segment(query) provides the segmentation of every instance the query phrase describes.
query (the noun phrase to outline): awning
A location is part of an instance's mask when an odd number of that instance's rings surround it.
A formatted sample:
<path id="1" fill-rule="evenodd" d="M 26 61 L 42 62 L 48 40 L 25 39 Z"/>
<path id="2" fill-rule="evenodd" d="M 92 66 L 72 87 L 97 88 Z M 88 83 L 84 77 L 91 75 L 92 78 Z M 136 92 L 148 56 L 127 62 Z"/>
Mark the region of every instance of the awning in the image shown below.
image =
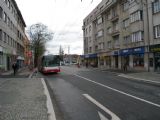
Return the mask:
<path id="1" fill-rule="evenodd" d="M 17 60 L 24 60 L 24 57 L 19 56 L 18 55 Z"/>

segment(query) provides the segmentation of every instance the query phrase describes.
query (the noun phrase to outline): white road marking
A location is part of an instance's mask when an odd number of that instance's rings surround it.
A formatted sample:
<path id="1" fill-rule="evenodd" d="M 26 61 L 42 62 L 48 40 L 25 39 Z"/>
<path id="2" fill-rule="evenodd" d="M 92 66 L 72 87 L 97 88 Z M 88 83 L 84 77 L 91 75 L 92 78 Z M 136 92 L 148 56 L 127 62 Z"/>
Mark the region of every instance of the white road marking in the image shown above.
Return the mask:
<path id="1" fill-rule="evenodd" d="M 139 78 L 134 77 L 125 75 L 123 74 L 119 74 L 121 75 L 117 75 L 121 77 L 134 79 L 139 80 L 146 82 L 157 83 L 155 84 L 160 84 L 160 82 L 156 81 L 149 80 L 145 79 Z"/>
<path id="2" fill-rule="evenodd" d="M 94 81 L 89 79 L 75 74 L 75 76 L 76 76 L 85 80 L 93 83 L 101 86 L 114 91 L 122 94 L 133 98 L 141 101 L 152 105 L 160 108 L 160 105 L 149 101 L 135 96 L 124 92 L 111 87 L 105 85 Z"/>
<path id="3" fill-rule="evenodd" d="M 100 117 L 101 120 L 110 120 L 106 118 L 103 114 L 98 111 L 98 113 Z"/>
<path id="4" fill-rule="evenodd" d="M 108 109 L 101 104 L 93 98 L 87 94 L 83 94 L 87 99 L 96 105 L 107 113 L 112 117 L 112 120 L 120 120 L 120 118 Z M 109 120 L 101 114 L 99 114 L 101 116 L 99 117 L 103 119 L 100 120 Z"/>
<path id="5" fill-rule="evenodd" d="M 56 120 L 56 118 L 53 106 L 49 92 L 46 84 L 43 78 L 41 78 L 41 81 L 44 87 L 44 92 L 47 98 L 47 107 L 49 116 L 49 120 Z"/>

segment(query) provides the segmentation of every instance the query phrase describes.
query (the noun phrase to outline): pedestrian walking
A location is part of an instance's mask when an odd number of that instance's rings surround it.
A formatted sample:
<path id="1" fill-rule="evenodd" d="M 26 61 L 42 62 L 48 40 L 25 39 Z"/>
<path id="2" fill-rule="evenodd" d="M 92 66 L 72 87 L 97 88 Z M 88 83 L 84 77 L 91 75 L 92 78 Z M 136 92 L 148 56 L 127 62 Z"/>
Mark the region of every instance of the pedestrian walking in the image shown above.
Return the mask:
<path id="1" fill-rule="evenodd" d="M 88 62 L 86 62 L 86 68 L 88 68 Z"/>
<path id="2" fill-rule="evenodd" d="M 126 71 L 127 71 L 127 62 L 125 62 L 123 66 L 123 70 Z"/>
<path id="3" fill-rule="evenodd" d="M 12 66 L 14 72 L 14 76 L 15 76 L 18 68 L 18 66 L 16 62 L 14 62 Z"/>

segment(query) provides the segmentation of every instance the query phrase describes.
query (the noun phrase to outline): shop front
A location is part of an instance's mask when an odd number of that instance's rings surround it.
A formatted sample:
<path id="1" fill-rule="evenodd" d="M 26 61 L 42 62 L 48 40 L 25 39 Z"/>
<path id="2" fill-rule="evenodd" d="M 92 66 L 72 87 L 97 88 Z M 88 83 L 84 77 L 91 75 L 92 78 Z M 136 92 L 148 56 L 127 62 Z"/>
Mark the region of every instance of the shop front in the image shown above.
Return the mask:
<path id="1" fill-rule="evenodd" d="M 145 48 L 143 47 L 137 47 L 135 48 L 131 48 L 120 50 L 121 62 L 121 68 L 123 69 L 127 67 L 127 69 L 134 70 L 144 70 L 144 56 Z"/>
<path id="2" fill-rule="evenodd" d="M 24 66 L 24 57 L 20 56 L 18 56 L 17 59 L 17 63 L 19 68 L 20 68 Z"/>
<path id="3" fill-rule="evenodd" d="M 156 71 L 160 71 L 160 44 L 156 45 L 154 45 L 150 46 L 150 52 L 153 53 L 153 59 L 154 63 L 153 61 L 154 67 L 155 72 Z"/>
<path id="4" fill-rule="evenodd" d="M 98 67 L 98 58 L 97 54 L 86 54 L 88 55 L 84 55 L 85 61 L 85 62 L 86 68 L 87 66 Z"/>
<path id="5" fill-rule="evenodd" d="M 130 65 L 129 64 L 130 60 L 130 56 L 132 53 L 132 49 L 122 49 L 124 50 L 120 50 L 121 62 L 121 68 L 124 69 L 124 67 L 129 67 Z"/>
<path id="6" fill-rule="evenodd" d="M 114 68 L 118 69 L 119 63 L 119 51 L 113 51 L 112 53 L 113 61 L 110 61 L 113 63 L 111 63 L 113 68 Z"/>
<path id="7" fill-rule="evenodd" d="M 137 48 L 133 48 L 132 50 L 133 64 L 134 69 L 139 70 L 144 70 L 144 58 L 145 48 L 143 47 L 139 47 Z"/>
<path id="8" fill-rule="evenodd" d="M 106 52 L 102 53 L 99 53 L 98 56 L 99 60 L 98 58 L 99 63 L 99 67 L 104 68 L 109 68 L 107 69 L 111 68 L 111 52 Z"/>

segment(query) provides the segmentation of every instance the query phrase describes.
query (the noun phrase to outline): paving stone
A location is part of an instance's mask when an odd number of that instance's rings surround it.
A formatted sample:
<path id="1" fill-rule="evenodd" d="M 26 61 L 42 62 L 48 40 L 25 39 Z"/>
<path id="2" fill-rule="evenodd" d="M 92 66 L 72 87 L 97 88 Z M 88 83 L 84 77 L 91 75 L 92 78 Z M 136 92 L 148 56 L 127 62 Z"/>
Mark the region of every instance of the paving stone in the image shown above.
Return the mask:
<path id="1" fill-rule="evenodd" d="M 5 84 L 0 84 L 0 120 L 48 120 L 48 117 L 46 105 L 46 97 L 44 94 L 43 90 L 43 86 L 40 79 L 36 78 L 32 79 L 24 78 L 15 78 L 17 79 L 11 78 L 6 78 L 5 80 L 0 78 L 0 81 L 4 80 L 3 81 L 2 83 L 6 82 Z"/>

